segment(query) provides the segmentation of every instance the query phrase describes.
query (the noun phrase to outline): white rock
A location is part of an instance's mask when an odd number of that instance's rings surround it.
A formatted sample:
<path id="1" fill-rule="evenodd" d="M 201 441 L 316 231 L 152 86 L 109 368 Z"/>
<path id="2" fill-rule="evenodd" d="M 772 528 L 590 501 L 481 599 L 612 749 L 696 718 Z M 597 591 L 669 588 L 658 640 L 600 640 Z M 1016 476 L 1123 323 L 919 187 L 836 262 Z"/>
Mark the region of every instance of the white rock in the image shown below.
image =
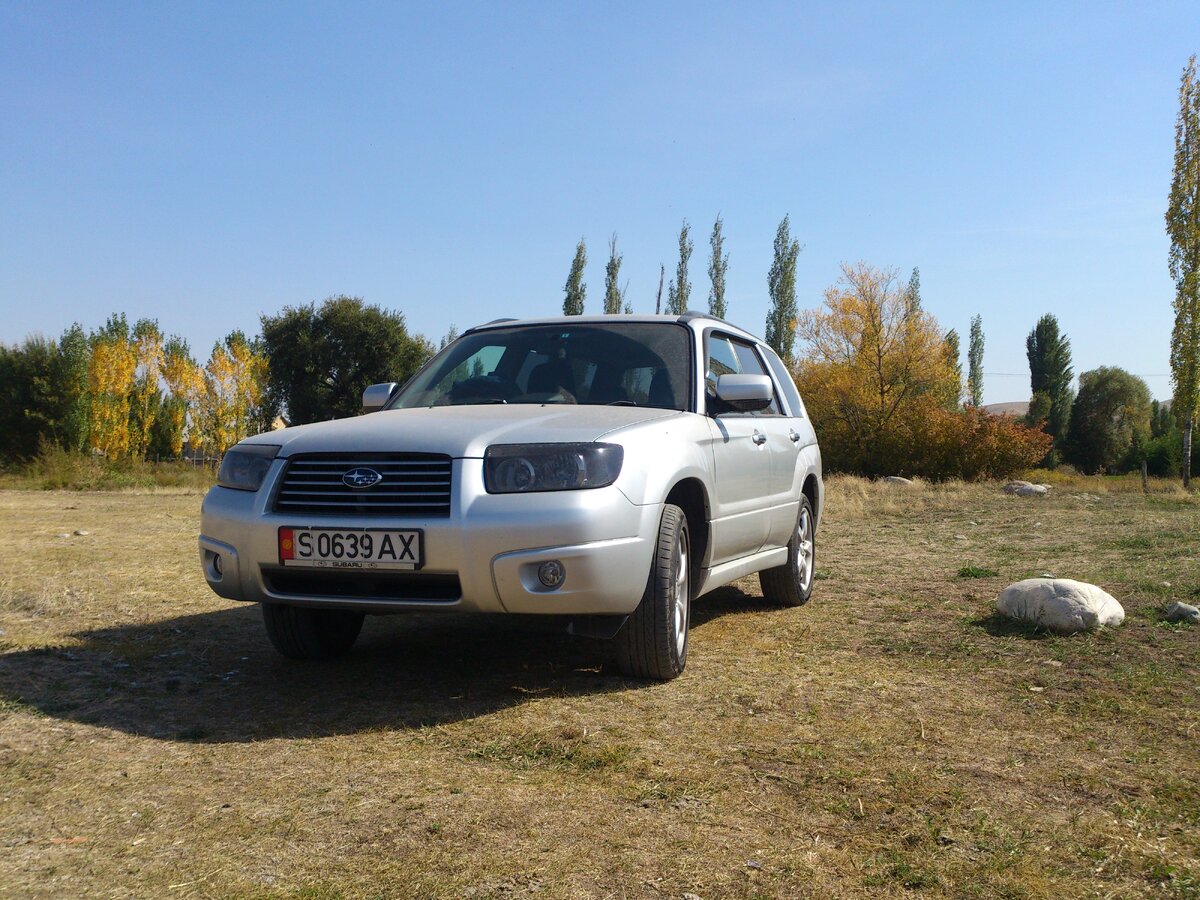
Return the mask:
<path id="1" fill-rule="evenodd" d="M 887 476 L 882 479 L 883 482 L 894 485 L 903 486 L 910 486 L 915 483 L 910 479 L 898 476 Z"/>
<path id="2" fill-rule="evenodd" d="M 1175 622 L 1186 622 L 1196 624 L 1200 624 L 1200 608 L 1180 602 L 1173 602 L 1168 608 L 1166 612 L 1166 617 L 1168 621 Z"/>
<path id="3" fill-rule="evenodd" d="M 1026 621 L 1056 632 L 1069 633 L 1122 624 L 1125 615 L 1123 608 L 1117 600 L 1097 586 L 1069 579 L 1031 578 L 1011 585 L 1002 591 L 997 601 L 997 608 L 1000 613 L 1014 619 Z"/>
<path id="4" fill-rule="evenodd" d="M 74 531 L 74 535 L 79 536 L 86 536 L 90 534 L 90 532 L 86 530 L 79 529 Z"/>
<path id="5" fill-rule="evenodd" d="M 72 534 L 68 533 L 58 533 L 56 536 L 59 538 L 70 538 Z"/>
<path id="6" fill-rule="evenodd" d="M 1016 480 L 1008 482 L 1004 485 L 1003 490 L 1006 493 L 1018 496 L 1026 497 L 1033 496 L 1043 496 L 1049 493 L 1051 486 L 1044 484 L 1036 484 L 1025 481 Z"/>

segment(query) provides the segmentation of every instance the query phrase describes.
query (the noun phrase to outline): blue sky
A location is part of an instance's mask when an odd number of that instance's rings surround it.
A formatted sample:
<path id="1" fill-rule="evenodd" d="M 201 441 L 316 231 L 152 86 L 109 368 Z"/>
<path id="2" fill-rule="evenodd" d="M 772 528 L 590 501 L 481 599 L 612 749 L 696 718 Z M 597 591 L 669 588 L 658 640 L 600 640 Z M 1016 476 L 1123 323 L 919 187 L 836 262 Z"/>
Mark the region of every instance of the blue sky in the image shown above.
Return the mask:
<path id="1" fill-rule="evenodd" d="M 1072 341 L 1077 371 L 1114 364 L 1146 376 L 1155 397 L 1166 398 L 1172 291 L 1163 226 L 1180 69 L 1200 45 L 1200 4 L 525 4 L 171 4 L 0 3 L 0 341 L 14 343 L 37 331 L 54 337 L 74 320 L 95 328 L 115 309 L 187 337 L 199 357 L 233 327 L 256 333 L 259 314 L 345 292 L 403 312 L 411 329 L 432 338 L 494 317 L 556 314 L 576 240 L 589 241 L 589 311 L 600 311 L 607 237 L 616 230 L 634 309 L 652 312 L 660 262 L 673 270 L 680 220 L 694 225 L 693 307 L 706 306 L 707 234 L 718 212 L 726 223 L 731 321 L 762 334 L 773 231 L 786 212 L 801 243 L 797 294 L 801 307 L 817 306 L 845 260 L 920 271 L 926 308 L 965 337 L 972 314 L 984 316 L 987 403 L 1028 398 L 1024 337 L 1042 313 L 1053 312 Z"/>

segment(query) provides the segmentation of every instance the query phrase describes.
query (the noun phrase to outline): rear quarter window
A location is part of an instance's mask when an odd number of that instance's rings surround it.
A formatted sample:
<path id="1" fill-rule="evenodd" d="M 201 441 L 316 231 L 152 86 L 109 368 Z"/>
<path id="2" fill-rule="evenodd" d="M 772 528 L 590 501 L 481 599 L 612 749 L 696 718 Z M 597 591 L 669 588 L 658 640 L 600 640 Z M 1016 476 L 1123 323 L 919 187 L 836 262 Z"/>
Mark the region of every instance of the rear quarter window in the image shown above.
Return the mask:
<path id="1" fill-rule="evenodd" d="M 764 346 L 760 348 L 777 381 L 791 415 L 797 417 L 806 417 L 806 409 L 789 371 L 777 354 L 769 347 Z"/>

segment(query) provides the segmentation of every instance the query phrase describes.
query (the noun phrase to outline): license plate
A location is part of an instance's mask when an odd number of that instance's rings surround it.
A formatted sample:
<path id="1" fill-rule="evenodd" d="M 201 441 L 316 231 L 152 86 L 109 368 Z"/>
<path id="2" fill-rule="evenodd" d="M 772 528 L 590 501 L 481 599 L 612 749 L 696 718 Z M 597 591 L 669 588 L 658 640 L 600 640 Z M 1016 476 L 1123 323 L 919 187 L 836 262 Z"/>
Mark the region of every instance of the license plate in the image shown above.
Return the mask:
<path id="1" fill-rule="evenodd" d="M 359 530 L 289 527 L 280 527 L 278 533 L 279 557 L 281 565 L 330 569 L 375 571 L 382 570 L 418 570 L 423 564 L 423 536 L 421 530 L 363 529 Z"/>

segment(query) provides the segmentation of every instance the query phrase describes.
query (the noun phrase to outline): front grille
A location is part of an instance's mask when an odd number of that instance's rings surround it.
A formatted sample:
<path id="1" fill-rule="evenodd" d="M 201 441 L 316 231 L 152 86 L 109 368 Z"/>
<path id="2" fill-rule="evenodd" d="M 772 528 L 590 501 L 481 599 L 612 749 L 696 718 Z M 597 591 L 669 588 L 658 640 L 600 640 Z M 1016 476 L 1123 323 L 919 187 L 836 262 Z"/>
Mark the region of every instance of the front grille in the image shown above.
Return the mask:
<path id="1" fill-rule="evenodd" d="M 304 454 L 289 458 L 274 504 L 275 512 L 326 515 L 343 515 L 444 517 L 449 515 L 451 498 L 451 460 L 449 456 L 433 454 L 411 454 L 358 453 L 352 454 Z M 342 476 L 358 468 L 370 468 L 383 477 L 374 486 L 363 488 L 349 487 Z"/>
<path id="2" fill-rule="evenodd" d="M 275 594 L 317 598 L 331 597 L 364 600 L 452 603 L 461 599 L 462 591 L 459 578 L 452 574 L 388 573 L 375 575 L 328 573 L 308 570 L 300 572 L 264 567 L 263 574 L 268 590 Z"/>

